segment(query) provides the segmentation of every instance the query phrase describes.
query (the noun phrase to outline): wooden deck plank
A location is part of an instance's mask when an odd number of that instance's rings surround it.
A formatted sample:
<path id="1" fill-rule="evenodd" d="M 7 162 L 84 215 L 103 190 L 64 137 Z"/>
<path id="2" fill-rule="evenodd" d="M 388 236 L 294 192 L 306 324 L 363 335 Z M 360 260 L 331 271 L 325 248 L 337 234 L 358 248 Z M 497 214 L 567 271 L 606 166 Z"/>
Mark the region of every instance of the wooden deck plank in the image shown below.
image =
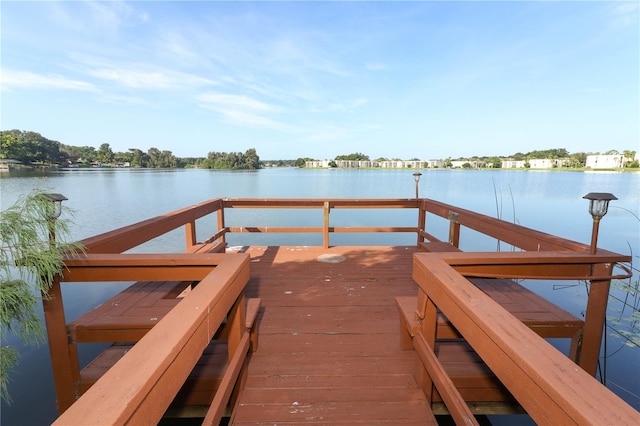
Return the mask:
<path id="1" fill-rule="evenodd" d="M 413 248 L 397 247 L 337 247 L 326 249 L 319 247 L 250 247 L 252 276 L 246 290 L 248 297 L 261 297 L 263 308 L 258 318 L 259 347 L 248 366 L 244 390 L 240 394 L 232 422 L 237 425 L 286 423 L 291 424 L 435 424 L 435 418 L 413 376 L 416 355 L 400 349 L 398 333 L 399 323 L 394 296 L 415 294 L 417 287 L 410 276 Z"/>

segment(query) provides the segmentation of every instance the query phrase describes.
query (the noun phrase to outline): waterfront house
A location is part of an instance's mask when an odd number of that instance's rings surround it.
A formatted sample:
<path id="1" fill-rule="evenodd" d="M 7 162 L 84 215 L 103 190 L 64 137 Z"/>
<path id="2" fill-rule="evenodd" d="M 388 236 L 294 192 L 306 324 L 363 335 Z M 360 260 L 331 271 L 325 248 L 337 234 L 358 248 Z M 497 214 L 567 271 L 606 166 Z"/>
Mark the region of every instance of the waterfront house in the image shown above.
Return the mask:
<path id="1" fill-rule="evenodd" d="M 593 155 L 587 155 L 585 167 L 593 169 L 602 169 L 623 168 L 625 164 L 625 158 L 623 154 L 604 155 L 597 154 Z"/>

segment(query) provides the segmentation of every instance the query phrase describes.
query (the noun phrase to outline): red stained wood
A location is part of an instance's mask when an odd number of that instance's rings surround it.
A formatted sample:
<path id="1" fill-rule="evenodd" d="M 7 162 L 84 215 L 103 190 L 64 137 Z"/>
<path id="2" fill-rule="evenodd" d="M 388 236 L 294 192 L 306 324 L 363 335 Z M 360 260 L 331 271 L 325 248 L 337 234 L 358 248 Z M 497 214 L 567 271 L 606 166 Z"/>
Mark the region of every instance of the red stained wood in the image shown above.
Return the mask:
<path id="1" fill-rule="evenodd" d="M 277 423 L 316 424 L 321 423 L 342 424 L 351 423 L 374 424 L 436 424 L 432 412 L 413 376 L 415 354 L 400 349 L 398 332 L 400 324 L 394 296 L 416 294 L 417 288 L 410 275 L 413 247 L 336 247 L 325 249 L 318 247 L 250 247 L 252 277 L 246 289 L 247 297 L 261 297 L 263 308 L 258 317 L 259 348 L 253 355 L 247 369 L 247 378 L 232 419 L 233 424 L 272 424 Z M 337 263 L 328 263 L 317 260 L 320 255 L 344 256 L 344 261 Z"/>
<path id="2" fill-rule="evenodd" d="M 238 424 L 265 423 L 346 423 L 434 424 L 433 415 L 414 379 L 414 353 L 401 350 L 399 335 L 400 320 L 394 300 L 396 296 L 415 296 L 417 288 L 411 277 L 411 254 L 416 250 L 412 247 L 328 247 L 330 232 L 365 232 L 418 231 L 418 241 L 424 250 L 432 243 L 422 243 L 421 238 L 438 241 L 423 229 L 403 227 L 340 228 L 329 224 L 329 210 L 343 208 L 422 208 L 419 213 L 419 228 L 425 225 L 426 211 L 445 217 L 457 217 L 452 240 L 456 244 L 460 224 L 534 253 L 496 253 L 483 256 L 451 253 L 448 263 L 468 276 L 495 277 L 555 276 L 588 278 L 591 263 L 623 261 L 623 256 L 601 251 L 594 257 L 585 258 L 586 246 L 430 200 L 291 200 L 226 199 L 209 201 L 83 241 L 91 256 L 105 264 L 100 273 L 104 281 L 129 276 L 131 280 L 198 280 L 205 272 L 190 255 L 176 256 L 184 269 L 155 274 L 150 257 L 107 253 L 118 253 L 180 226 L 185 226 L 187 252 L 224 251 L 226 233 L 229 229 L 254 232 L 278 231 L 299 232 L 304 228 L 265 229 L 247 224 L 249 228 L 225 228 L 223 208 L 324 208 L 324 226 L 311 229 L 323 233 L 325 247 L 251 247 L 251 281 L 247 289 L 247 297 L 262 298 L 264 309 L 247 305 L 247 315 L 255 317 L 260 328 L 260 347 L 252 336 L 251 348 L 258 348 L 246 373 L 246 389 L 239 399 L 233 421 Z M 138 340 L 179 301 L 179 296 L 187 287 L 174 286 L 166 290 L 158 289 L 135 295 L 74 322 L 70 327 L 70 336 L 78 341 L 109 341 Z M 435 349 L 447 372 L 472 401 L 499 401 L 506 396 L 496 386 L 495 379 L 475 354 L 458 341 L 452 346 L 439 342 Z M 545 327 L 550 316 L 518 288 L 514 289 L 515 300 L 511 298 L 509 281 L 501 289 L 491 289 L 499 280 L 481 281 L 477 283 L 488 294 L 496 290 L 496 299 L 530 325 L 538 323 L 541 336 L 557 337 Z M 216 386 L 208 378 L 221 379 L 219 356 L 206 352 L 192 372 L 192 393 L 211 392 Z M 211 213 L 218 213 L 218 231 L 202 244 L 195 241 L 195 220 Z M 590 301 L 587 316 L 593 324 L 582 345 L 597 348 L 600 335 L 594 332 L 603 307 Z M 122 348 L 115 348 L 113 353 L 96 362 L 94 372 L 114 362 Z M 97 275 L 77 263 L 74 274 L 64 276 L 71 280 Z M 579 327 L 575 320 L 558 311 L 555 324 L 566 322 L 568 329 Z M 345 257 L 342 262 L 318 261 L 319 253 Z M 222 333 L 230 339 L 230 349 L 238 343 L 239 335 L 225 328 Z M 192 360 L 181 360 L 170 373 L 179 375 Z M 149 397 L 158 401 L 166 399 L 167 391 L 159 388 Z M 145 410 L 159 411 L 150 405 L 137 414 L 136 420 L 149 419 Z M 175 255 L 153 255 L 160 264 Z M 217 320 L 207 324 L 207 334 L 216 328 Z M 540 254 L 538 250 L 568 250 L 564 252 Z M 61 342 L 67 341 L 62 319 Z M 214 407 L 214 418 L 220 417 L 220 409 Z M 598 279 L 609 280 L 605 270 Z M 586 358 L 581 364 L 595 364 Z"/>
<path id="3" fill-rule="evenodd" d="M 416 256 L 414 275 L 421 288 L 456 326 L 469 343 L 514 395 L 535 421 L 544 424 L 637 424 L 640 420 L 640 414 L 578 367 L 573 362 L 556 350 L 464 278 L 442 260 L 435 257 Z"/>

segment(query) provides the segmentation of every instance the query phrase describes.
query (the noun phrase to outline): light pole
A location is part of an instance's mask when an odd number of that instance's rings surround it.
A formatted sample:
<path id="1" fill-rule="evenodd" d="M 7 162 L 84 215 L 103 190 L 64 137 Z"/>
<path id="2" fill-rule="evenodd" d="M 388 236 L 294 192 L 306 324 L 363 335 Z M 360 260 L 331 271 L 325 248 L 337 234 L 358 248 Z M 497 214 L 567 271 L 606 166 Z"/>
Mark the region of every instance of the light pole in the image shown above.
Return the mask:
<path id="1" fill-rule="evenodd" d="M 418 199 L 419 197 L 419 183 L 421 175 L 421 173 L 419 172 L 414 172 L 413 175 L 415 183 L 415 198 Z"/>
<path id="2" fill-rule="evenodd" d="M 597 251 L 597 243 L 600 219 L 605 216 L 608 210 L 608 205 L 611 200 L 617 200 L 617 197 L 610 193 L 589 193 L 582 198 L 590 200 L 589 211 L 593 219 L 592 236 L 591 238 L 590 253 L 594 255 Z"/>
<path id="3" fill-rule="evenodd" d="M 61 194 L 57 193 L 45 193 L 44 196 L 47 199 L 52 203 L 50 211 L 48 210 L 47 218 L 49 226 L 49 236 L 50 244 L 54 246 L 55 238 L 55 228 L 54 224 L 56 219 L 59 218 L 62 212 L 62 202 L 68 200 L 68 198 Z"/>

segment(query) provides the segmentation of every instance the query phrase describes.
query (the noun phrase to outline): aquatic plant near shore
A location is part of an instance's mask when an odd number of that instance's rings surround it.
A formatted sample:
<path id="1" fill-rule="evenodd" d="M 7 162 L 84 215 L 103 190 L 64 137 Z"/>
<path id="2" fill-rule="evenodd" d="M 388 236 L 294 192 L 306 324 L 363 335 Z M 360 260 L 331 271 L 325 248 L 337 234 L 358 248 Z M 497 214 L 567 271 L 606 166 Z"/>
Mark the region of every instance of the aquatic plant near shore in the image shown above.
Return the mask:
<path id="1" fill-rule="evenodd" d="M 0 348 L 0 397 L 7 402 L 11 401 L 8 389 L 9 374 L 18 362 L 19 355 L 16 349 L 6 344 L 6 339 L 9 334 L 17 336 L 25 344 L 38 344 L 44 341 L 44 329 L 36 310 L 38 295 L 46 299 L 57 274 L 61 273 L 64 267 L 63 255 L 82 252 L 82 246 L 78 243 L 65 242 L 69 235 L 69 220 L 64 218 L 55 220 L 52 215 L 53 201 L 43 192 L 36 189 L 26 196 L 21 198 L 11 207 L 0 213 L 0 339 L 4 342 Z M 63 212 L 72 212 L 67 208 L 61 206 Z"/>

